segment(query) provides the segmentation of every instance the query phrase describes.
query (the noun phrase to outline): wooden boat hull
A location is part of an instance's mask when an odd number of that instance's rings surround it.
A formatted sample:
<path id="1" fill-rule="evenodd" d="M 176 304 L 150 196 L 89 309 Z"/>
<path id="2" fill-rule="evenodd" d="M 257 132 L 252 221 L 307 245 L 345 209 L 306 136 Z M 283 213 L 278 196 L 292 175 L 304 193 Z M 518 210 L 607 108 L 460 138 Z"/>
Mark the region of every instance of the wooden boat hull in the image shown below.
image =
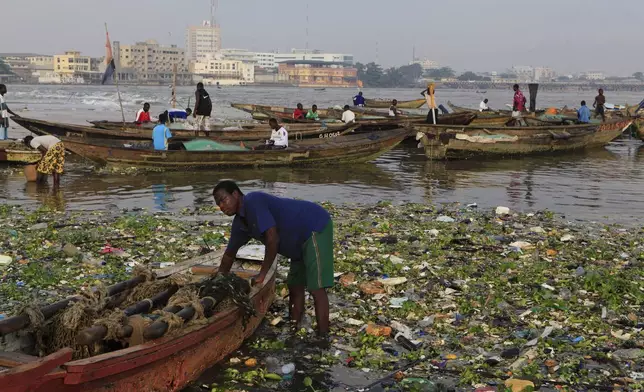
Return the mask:
<path id="1" fill-rule="evenodd" d="M 426 104 L 426 99 L 422 98 L 421 99 L 406 101 L 398 101 L 397 106 L 400 109 L 417 109 L 421 107 Z M 365 106 L 373 108 L 388 108 L 391 106 L 392 100 L 367 99 L 365 99 Z"/>
<path id="2" fill-rule="evenodd" d="M 42 156 L 40 152 L 36 150 L 32 150 L 14 140 L 2 140 L 0 143 L 0 162 L 21 163 L 33 163 L 39 161 Z"/>
<path id="3" fill-rule="evenodd" d="M 151 140 L 152 131 L 148 129 L 102 129 L 77 125 L 55 123 L 22 117 L 14 119 L 18 124 L 38 135 L 50 134 L 60 137 L 70 137 L 84 139 L 106 139 L 127 141 L 140 140 Z M 242 141 L 249 142 L 270 139 L 271 130 L 269 126 L 265 125 L 257 125 L 253 128 L 247 127 L 241 129 L 212 131 L 184 130 L 172 130 L 173 136 L 172 140 L 188 140 L 196 138 L 204 138 L 221 141 Z M 291 138 L 296 139 L 320 138 L 347 133 L 358 126 L 350 124 L 317 124 L 295 124 L 286 126 Z"/>
<path id="4" fill-rule="evenodd" d="M 187 168 L 200 169 L 235 166 L 296 166 L 316 164 L 335 164 L 353 162 L 365 162 L 371 160 L 393 148 L 410 135 L 409 130 L 399 129 L 390 131 L 383 131 L 345 136 L 304 140 L 290 144 L 289 148 L 281 150 L 233 151 L 158 151 L 146 149 L 125 148 L 116 141 L 100 141 L 91 142 L 72 138 L 61 137 L 69 151 L 100 164 L 116 166 L 148 168 L 157 170 L 162 169 L 170 170 Z"/>
<path id="5" fill-rule="evenodd" d="M 257 314 L 249 320 L 245 330 L 242 324 L 241 311 L 237 308 L 230 309 L 213 317 L 209 324 L 191 326 L 182 336 L 167 336 L 128 348 L 79 360 L 71 361 L 72 353 L 70 348 L 63 349 L 47 357 L 17 366 L 0 373 L 0 383 L 3 392 L 88 392 L 179 391 L 198 378 L 201 373 L 221 360 L 240 347 L 244 340 L 251 336 L 259 325 L 272 302 L 275 294 L 275 273 L 252 297 L 251 301 Z M 27 357 L 16 353 L 16 358 Z"/>
<path id="6" fill-rule="evenodd" d="M 550 153 L 601 147 L 618 137 L 632 122 L 628 120 L 600 124 L 561 126 L 489 128 L 472 126 L 459 128 L 416 126 L 412 127 L 418 131 L 417 138 L 422 144 L 425 150 L 425 155 L 430 159 L 465 159 L 483 156 L 495 157 Z"/>
<path id="7" fill-rule="evenodd" d="M 292 117 L 295 108 L 291 108 L 279 106 L 274 106 L 253 104 L 231 103 L 231 107 L 241 110 L 254 116 L 259 120 L 265 120 L 271 117 L 281 118 L 283 119 L 288 116 Z M 382 118 L 388 116 L 388 112 L 382 111 L 372 110 L 368 108 L 353 108 L 356 118 L 371 117 Z M 329 108 L 327 109 L 318 109 L 317 111 L 320 119 L 341 119 L 343 111 L 333 108 Z"/>

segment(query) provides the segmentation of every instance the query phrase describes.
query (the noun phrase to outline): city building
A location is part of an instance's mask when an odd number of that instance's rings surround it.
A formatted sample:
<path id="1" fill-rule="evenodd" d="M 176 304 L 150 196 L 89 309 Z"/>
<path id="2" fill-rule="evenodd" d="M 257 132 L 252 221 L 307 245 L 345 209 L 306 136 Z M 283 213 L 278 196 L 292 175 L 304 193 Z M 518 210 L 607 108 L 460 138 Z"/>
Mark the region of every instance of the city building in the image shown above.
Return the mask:
<path id="1" fill-rule="evenodd" d="M 160 45 L 156 40 L 148 40 L 144 42 L 138 42 L 132 45 L 124 45 L 119 42 L 114 42 L 113 51 L 117 68 L 119 80 L 136 82 L 147 84 L 169 84 L 173 82 L 174 69 L 176 65 L 177 84 L 190 84 L 192 78 L 188 70 L 185 58 L 185 51 L 175 45 L 167 46 Z"/>
<path id="2" fill-rule="evenodd" d="M 288 78 L 288 82 L 301 87 L 357 87 L 357 69 L 351 66 L 347 66 L 346 62 L 331 62 L 315 60 L 291 60 L 279 62 L 279 73 L 284 79 Z"/>
<path id="3" fill-rule="evenodd" d="M 90 56 L 84 56 L 78 51 L 68 51 L 63 54 L 54 55 L 53 60 L 53 74 L 45 73 L 39 77 L 39 82 L 44 83 L 82 84 L 87 83 L 97 83 L 101 78 L 99 70 L 92 70 L 92 60 Z M 55 78 L 59 79 L 58 83 Z"/>
<path id="4" fill-rule="evenodd" d="M 186 59 L 189 61 L 201 61 L 210 58 L 214 58 L 217 53 L 221 50 L 221 35 L 219 26 L 211 26 L 211 22 L 207 21 L 204 21 L 201 26 L 191 26 L 186 29 Z"/>
<path id="5" fill-rule="evenodd" d="M 422 59 L 415 59 L 408 64 L 411 65 L 416 64 L 420 65 L 424 73 L 428 72 L 429 70 L 436 69 L 440 68 L 439 63 L 435 61 L 426 59 L 420 60 Z"/>
<path id="6" fill-rule="evenodd" d="M 217 59 L 210 59 L 203 61 L 196 61 L 190 62 L 189 69 L 194 76 L 192 81 L 196 82 L 200 81 L 207 85 L 245 85 L 254 83 L 255 75 L 255 68 L 254 63 L 247 63 L 239 60 Z"/>
<path id="7" fill-rule="evenodd" d="M 330 63 L 335 63 L 347 66 L 352 66 L 354 63 L 354 56 L 350 54 L 328 53 L 323 53 L 322 51 L 318 50 L 292 49 L 290 53 L 274 53 L 274 55 L 276 65 L 290 61 L 306 61 Z"/>
<path id="8" fill-rule="evenodd" d="M 241 61 L 245 63 L 251 63 L 255 64 L 256 53 L 243 49 L 238 49 L 231 48 L 227 49 L 222 49 L 219 53 L 222 59 L 228 60 Z"/>
<path id="9" fill-rule="evenodd" d="M 275 58 L 276 52 L 259 52 L 255 54 L 255 60 L 257 67 L 264 69 L 276 69 L 277 67 L 275 62 Z"/>
<path id="10" fill-rule="evenodd" d="M 533 81 L 549 81 L 557 77 L 555 71 L 548 67 L 534 67 Z"/>
<path id="11" fill-rule="evenodd" d="M 590 72 L 586 72 L 580 75 L 580 79 L 581 78 L 589 80 L 605 80 L 605 76 L 603 72 L 596 71 L 592 71 Z"/>
<path id="12" fill-rule="evenodd" d="M 53 70 L 53 56 L 44 55 L 29 53 L 7 53 L 3 54 L 0 54 L 0 57 L 4 63 L 8 65 L 10 69 L 18 80 L 28 83 L 36 83 L 40 74 L 49 72 L 50 74 Z"/>
<path id="13" fill-rule="evenodd" d="M 516 66 L 513 66 L 510 71 L 510 73 L 516 75 L 519 80 L 523 81 L 527 81 L 531 80 L 534 76 L 534 68 L 531 66 L 520 65 Z"/>

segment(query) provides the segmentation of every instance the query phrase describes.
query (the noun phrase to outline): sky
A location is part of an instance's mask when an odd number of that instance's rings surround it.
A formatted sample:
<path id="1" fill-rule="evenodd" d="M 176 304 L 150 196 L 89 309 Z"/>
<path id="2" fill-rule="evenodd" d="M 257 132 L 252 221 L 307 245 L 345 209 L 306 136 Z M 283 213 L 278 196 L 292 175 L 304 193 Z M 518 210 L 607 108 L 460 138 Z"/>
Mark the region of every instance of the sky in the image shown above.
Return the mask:
<path id="1" fill-rule="evenodd" d="M 627 75 L 644 70 L 644 51 L 639 40 L 644 20 L 644 0 L 628 0 L 610 2 L 595 0 L 542 0 L 538 1 L 512 0 L 358 0 L 219 0 L 216 18 L 221 27 L 223 47 L 248 49 L 254 51 L 289 51 L 294 48 L 320 49 L 325 51 L 354 54 L 356 60 L 364 63 L 375 61 L 386 67 L 403 65 L 411 61 L 415 49 L 416 57 L 431 59 L 460 71 L 504 71 L 514 65 L 550 66 L 562 74 L 587 71 L 602 71 L 610 75 Z M 3 37 L 0 41 L 0 52 L 29 52 L 52 54 L 74 49 L 92 56 L 104 56 L 104 22 L 108 23 L 111 39 L 126 44 L 149 39 L 185 47 L 185 28 L 210 19 L 210 0 L 1 0 L 0 11 Z"/>

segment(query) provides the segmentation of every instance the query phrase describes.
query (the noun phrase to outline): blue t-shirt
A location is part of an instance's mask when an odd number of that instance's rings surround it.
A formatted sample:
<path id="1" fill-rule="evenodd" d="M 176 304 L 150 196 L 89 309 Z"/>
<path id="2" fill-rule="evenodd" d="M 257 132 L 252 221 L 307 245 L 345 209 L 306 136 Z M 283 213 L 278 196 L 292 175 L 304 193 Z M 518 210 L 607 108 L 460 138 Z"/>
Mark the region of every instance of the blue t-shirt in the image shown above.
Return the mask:
<path id="1" fill-rule="evenodd" d="M 358 106 L 359 105 L 365 105 L 365 100 L 364 96 L 358 95 L 353 98 L 354 104 L 354 105 Z"/>
<path id="2" fill-rule="evenodd" d="M 162 124 L 158 124 L 160 125 L 155 126 L 153 130 L 153 136 L 152 134 L 154 149 L 157 150 L 168 150 L 168 139 L 172 137 L 172 135 L 169 128 Z"/>
<path id="3" fill-rule="evenodd" d="M 276 227 L 279 237 L 278 253 L 295 261 L 300 261 L 302 257 L 303 245 L 311 236 L 313 231 L 320 232 L 324 229 L 331 219 L 329 214 L 323 207 L 311 202 L 277 197 L 261 192 L 252 192 L 244 195 L 242 209 L 234 218 L 231 230 L 231 236 L 227 250 L 234 253 L 251 239 L 255 239 L 264 242 L 264 233 L 272 227 Z"/>
<path id="4" fill-rule="evenodd" d="M 591 115 L 590 110 L 588 107 L 584 105 L 579 108 L 578 113 L 578 120 L 583 123 L 589 123 L 590 121 L 590 117 Z"/>

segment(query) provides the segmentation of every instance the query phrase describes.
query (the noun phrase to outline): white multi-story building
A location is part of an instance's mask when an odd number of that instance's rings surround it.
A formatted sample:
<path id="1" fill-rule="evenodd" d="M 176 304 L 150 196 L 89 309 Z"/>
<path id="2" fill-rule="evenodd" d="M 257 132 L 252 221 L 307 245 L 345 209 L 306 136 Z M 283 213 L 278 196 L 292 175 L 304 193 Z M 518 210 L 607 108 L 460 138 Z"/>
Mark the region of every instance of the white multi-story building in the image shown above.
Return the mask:
<path id="1" fill-rule="evenodd" d="M 174 68 L 176 65 L 177 73 L 177 83 L 185 83 L 190 82 L 191 77 L 188 73 L 188 68 L 185 59 L 185 51 L 175 45 L 167 46 L 160 45 L 156 40 L 149 40 L 144 42 L 139 42 L 133 45 L 122 45 L 118 41 L 114 43 L 113 48 L 119 74 L 130 75 L 140 82 L 155 83 L 169 83 L 173 81 Z"/>
<path id="2" fill-rule="evenodd" d="M 215 56 L 221 49 L 221 41 L 220 26 L 212 26 L 210 21 L 204 21 L 201 26 L 191 26 L 186 29 L 186 57 L 188 61 L 202 61 L 211 58 L 215 58 Z"/>
<path id="3" fill-rule="evenodd" d="M 353 65 L 354 61 L 354 56 L 350 54 L 330 53 L 323 53 L 322 51 L 318 50 L 292 49 L 290 53 L 275 53 L 275 60 L 276 66 L 282 62 L 298 60 L 301 61 L 316 61 L 332 63 L 342 63 L 346 65 Z"/>
<path id="4" fill-rule="evenodd" d="M 535 67 L 534 69 L 533 80 L 536 81 L 548 81 L 556 77 L 556 75 L 555 71 L 548 67 Z"/>
<path id="5" fill-rule="evenodd" d="M 419 59 L 415 59 L 415 60 L 409 63 L 409 65 L 417 64 L 421 66 L 423 72 L 426 72 L 433 69 L 438 69 L 439 67 L 439 63 L 435 61 L 426 59 L 421 60 Z"/>
<path id="6" fill-rule="evenodd" d="M 209 60 L 193 62 L 190 63 L 190 71 L 194 76 L 195 81 L 200 81 L 208 85 L 245 85 L 254 83 L 254 71 L 255 67 L 254 63 L 245 62 L 240 60 L 216 59 L 209 59 Z"/>
<path id="7" fill-rule="evenodd" d="M 603 72 L 596 71 L 593 71 L 589 72 L 585 72 L 580 76 L 588 80 L 604 80 L 605 78 L 605 76 Z"/>
<path id="8" fill-rule="evenodd" d="M 532 66 L 518 65 L 517 66 L 513 66 L 511 70 L 511 73 L 516 75 L 518 80 L 531 80 L 534 76 L 534 69 Z"/>
<path id="9" fill-rule="evenodd" d="M 238 49 L 230 48 L 228 49 L 223 49 L 219 52 L 222 59 L 229 60 L 241 61 L 247 63 L 255 63 L 256 53 L 243 49 Z"/>
<path id="10" fill-rule="evenodd" d="M 277 64 L 275 62 L 275 58 L 276 52 L 259 52 L 255 53 L 255 57 L 256 65 L 261 68 L 270 69 L 277 68 Z"/>

